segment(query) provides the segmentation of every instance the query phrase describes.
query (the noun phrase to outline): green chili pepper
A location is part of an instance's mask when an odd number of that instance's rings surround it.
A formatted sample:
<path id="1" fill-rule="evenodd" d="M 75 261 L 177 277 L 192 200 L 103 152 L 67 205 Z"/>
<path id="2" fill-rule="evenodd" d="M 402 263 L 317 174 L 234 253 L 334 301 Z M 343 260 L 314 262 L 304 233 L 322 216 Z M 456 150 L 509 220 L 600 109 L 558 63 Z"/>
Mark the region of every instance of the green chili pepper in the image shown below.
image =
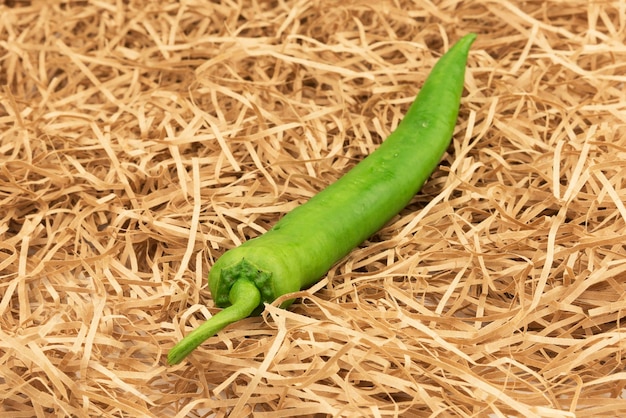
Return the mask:
<path id="1" fill-rule="evenodd" d="M 341 178 L 305 203 L 288 213 L 264 234 L 224 253 L 215 263 L 209 274 L 209 286 L 216 305 L 224 308 L 174 346 L 168 354 L 168 364 L 177 364 L 200 344 L 229 324 L 261 311 L 265 302 L 270 303 L 280 296 L 308 287 L 320 279 L 338 261 L 378 230 L 407 205 L 436 167 L 450 143 L 459 110 L 468 53 L 476 34 L 467 34 L 439 59 L 404 118 L 395 131 L 372 153 Z M 289 300 L 280 306 L 286 307 L 293 301 Z"/>

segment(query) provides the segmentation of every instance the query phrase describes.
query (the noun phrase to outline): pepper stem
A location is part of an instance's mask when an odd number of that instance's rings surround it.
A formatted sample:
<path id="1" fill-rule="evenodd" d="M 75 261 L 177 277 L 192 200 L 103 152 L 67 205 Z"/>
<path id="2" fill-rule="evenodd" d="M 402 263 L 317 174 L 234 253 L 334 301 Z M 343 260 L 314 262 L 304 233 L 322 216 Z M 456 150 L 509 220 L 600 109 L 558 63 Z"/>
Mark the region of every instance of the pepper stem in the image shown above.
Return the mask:
<path id="1" fill-rule="evenodd" d="M 167 358 L 167 362 L 171 365 L 179 363 L 181 361 L 204 341 L 214 335 L 228 325 L 251 315 L 261 302 L 261 295 L 259 290 L 253 282 L 249 280 L 242 279 L 235 281 L 229 292 L 229 298 L 231 305 L 223 309 L 190 333 L 174 346 L 169 352 Z"/>

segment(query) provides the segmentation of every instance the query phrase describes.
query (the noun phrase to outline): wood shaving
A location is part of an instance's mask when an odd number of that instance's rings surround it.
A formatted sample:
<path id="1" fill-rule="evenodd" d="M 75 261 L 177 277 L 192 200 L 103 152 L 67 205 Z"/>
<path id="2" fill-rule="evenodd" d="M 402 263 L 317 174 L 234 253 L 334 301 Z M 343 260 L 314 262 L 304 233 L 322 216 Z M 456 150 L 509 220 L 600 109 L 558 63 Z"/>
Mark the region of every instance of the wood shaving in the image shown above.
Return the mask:
<path id="1" fill-rule="evenodd" d="M 626 323 L 626 3 L 622 0 L 594 1 L 342 1 L 328 0 L 129 1 L 4 0 L 0 10 L 0 417 L 385 417 L 626 416 Z M 470 54 L 461 111 L 450 150 L 422 191 L 402 213 L 338 264 L 317 285 L 269 304 L 262 316 L 249 318 L 222 330 L 176 367 L 166 366 L 165 354 L 181 337 L 216 312 L 205 281 L 211 265 L 223 252 L 269 229 L 280 217 L 331 183 L 377 147 L 397 125 L 437 59 L 460 37 L 471 31 L 479 34 Z M 288 311 L 277 308 L 282 299 L 299 297 Z"/>

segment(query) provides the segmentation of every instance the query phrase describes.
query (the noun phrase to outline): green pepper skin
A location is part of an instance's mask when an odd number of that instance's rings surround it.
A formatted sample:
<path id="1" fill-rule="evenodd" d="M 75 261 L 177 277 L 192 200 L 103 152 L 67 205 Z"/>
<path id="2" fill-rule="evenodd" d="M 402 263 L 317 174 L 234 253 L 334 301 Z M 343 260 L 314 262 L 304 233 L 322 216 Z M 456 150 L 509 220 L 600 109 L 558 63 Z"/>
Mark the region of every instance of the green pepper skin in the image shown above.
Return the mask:
<path id="1" fill-rule="evenodd" d="M 306 288 L 317 281 L 339 260 L 377 231 L 409 203 L 436 167 L 450 143 L 458 114 L 468 52 L 475 35 L 470 33 L 464 37 L 439 60 L 397 129 L 372 153 L 342 177 L 302 205 L 289 212 L 266 233 L 229 251 L 217 260 L 209 274 L 210 290 L 219 307 L 220 294 L 228 296 L 226 289 L 219 289 L 222 269 L 245 259 L 262 270 L 272 272 L 273 279 L 267 285 L 272 289 L 263 300 L 270 303 L 279 296 Z"/>
<path id="2" fill-rule="evenodd" d="M 437 166 L 443 154 L 449 146 L 457 119 L 464 82 L 465 69 L 470 46 L 476 38 L 476 34 L 468 34 L 461 39 L 436 63 L 414 102 L 397 128 L 377 149 L 342 177 L 302 205 L 289 212 L 266 233 L 224 253 L 215 263 L 209 273 L 209 286 L 216 305 L 227 308 L 232 306 L 231 287 L 236 280 L 251 280 L 259 290 L 261 301 L 270 303 L 278 297 L 310 286 L 323 277 L 332 266 L 383 226 L 410 202 Z M 185 346 L 185 338 L 168 355 L 168 362 L 177 363 L 195 347 Z M 194 337 L 194 344 L 200 339 L 199 332 Z M 280 305 L 286 307 L 293 301 L 289 300 Z M 262 303 L 254 311 L 262 309 Z"/>

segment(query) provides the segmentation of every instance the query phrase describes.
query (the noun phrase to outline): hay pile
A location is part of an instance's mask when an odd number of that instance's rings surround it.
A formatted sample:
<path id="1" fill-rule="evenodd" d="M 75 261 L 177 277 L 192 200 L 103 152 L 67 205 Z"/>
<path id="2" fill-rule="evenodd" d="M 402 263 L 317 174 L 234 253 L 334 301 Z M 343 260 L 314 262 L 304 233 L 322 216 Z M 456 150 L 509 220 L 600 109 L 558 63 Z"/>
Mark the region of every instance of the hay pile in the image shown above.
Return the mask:
<path id="1" fill-rule="evenodd" d="M 616 416 L 625 414 L 626 308 L 626 6 L 625 1 L 324 1 L 296 0 L 34 1 L 4 0 L 0 10 L 0 417 L 141 417 L 444 416 Z M 165 366 L 165 353 L 184 334 L 216 312 L 205 283 L 212 262 L 227 249 L 268 229 L 278 218 L 339 177 L 380 143 L 398 123 L 437 58 L 464 33 L 479 33 L 470 55 L 464 99 L 452 147 L 422 193 L 393 221 L 334 268 L 287 311 L 269 305 L 264 314 L 229 327 L 176 367 Z"/>

